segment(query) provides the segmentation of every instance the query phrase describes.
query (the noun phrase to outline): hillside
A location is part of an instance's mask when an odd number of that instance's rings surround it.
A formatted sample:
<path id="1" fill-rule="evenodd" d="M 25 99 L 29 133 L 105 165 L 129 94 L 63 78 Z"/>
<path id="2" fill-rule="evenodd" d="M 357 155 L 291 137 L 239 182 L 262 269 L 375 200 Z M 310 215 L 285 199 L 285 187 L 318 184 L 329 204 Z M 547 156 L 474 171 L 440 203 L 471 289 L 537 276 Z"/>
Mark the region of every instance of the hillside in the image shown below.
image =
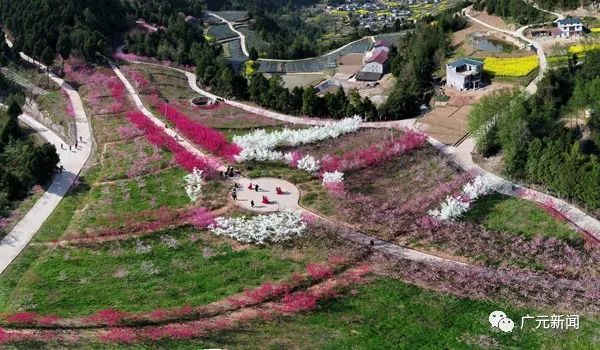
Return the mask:
<path id="1" fill-rule="evenodd" d="M 3 24 L 12 34 L 18 49 L 31 53 L 35 58 L 49 57 L 61 51 L 68 51 L 69 46 L 78 51 L 87 59 L 93 59 L 97 52 L 105 52 L 107 45 L 107 36 L 126 27 L 125 16 L 125 9 L 119 0 L 106 0 L 102 1 L 86 0 L 6 0 L 1 3 L 0 10 L 0 18 Z"/>

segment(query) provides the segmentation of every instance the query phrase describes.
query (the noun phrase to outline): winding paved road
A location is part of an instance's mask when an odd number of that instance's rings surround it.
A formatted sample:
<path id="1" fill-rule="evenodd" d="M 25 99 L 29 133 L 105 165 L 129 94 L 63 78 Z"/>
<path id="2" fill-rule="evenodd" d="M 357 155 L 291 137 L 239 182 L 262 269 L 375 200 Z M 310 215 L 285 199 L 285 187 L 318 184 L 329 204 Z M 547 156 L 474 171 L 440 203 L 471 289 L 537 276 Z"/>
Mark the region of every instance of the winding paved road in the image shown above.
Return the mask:
<path id="1" fill-rule="evenodd" d="M 539 62 L 539 71 L 537 77 L 533 80 L 530 83 L 525 89 L 528 94 L 533 95 L 537 90 L 537 86 L 543 77 L 548 68 L 547 59 L 542 45 L 537 41 L 529 39 L 524 35 L 524 31 L 530 27 L 531 25 L 524 26 L 514 31 L 505 30 L 491 25 L 472 16 L 470 12 L 472 7 L 463 10 L 464 15 L 472 21 L 480 24 L 495 31 L 503 33 L 524 41 L 533 46 L 536 50 Z"/>
<path id="2" fill-rule="evenodd" d="M 555 204 L 557 210 L 575 227 L 580 229 L 596 242 L 600 242 L 600 221 L 592 217 L 573 205 L 555 197 L 532 190 L 526 188 L 487 171 L 478 166 L 472 159 L 472 153 L 475 147 L 475 142 L 473 138 L 469 137 L 457 147 L 446 145 L 429 136 L 429 142 L 448 157 L 455 163 L 465 170 L 475 170 L 482 174 L 486 174 L 500 180 L 503 185 L 501 192 L 509 196 L 533 201 L 540 204 L 551 203 Z M 267 110 L 262 108 L 223 98 L 202 89 L 197 85 L 196 74 L 176 68 L 159 64 L 136 61 L 129 61 L 133 63 L 147 64 L 178 71 L 186 76 L 188 84 L 193 91 L 213 99 L 219 99 L 227 104 L 255 114 L 293 124 L 306 125 L 325 125 L 331 121 L 320 119 L 292 116 Z M 418 118 L 404 120 L 381 122 L 363 122 L 362 127 L 379 128 L 415 128 L 418 124 Z"/>
<path id="3" fill-rule="evenodd" d="M 60 163 L 64 168 L 64 172 L 57 172 L 47 190 L 22 219 L 0 242 L 0 275 L 8 266 L 23 250 L 65 196 L 91 154 L 91 142 L 80 143 L 80 147 L 71 151 L 60 148 L 64 141 L 52 131 L 28 115 L 24 114 L 18 118 L 30 126 L 48 142 L 54 145 L 60 158 Z M 87 135 L 83 140 L 89 140 L 89 129 L 86 123 L 78 123 L 77 129 L 81 136 Z M 87 128 L 88 133 L 84 132 Z"/>
<path id="4" fill-rule="evenodd" d="M 23 218 L 0 242 L 0 275 L 11 262 L 20 254 L 67 193 L 90 156 L 92 148 L 92 142 L 90 125 L 79 94 L 72 86 L 53 74 L 49 77 L 66 92 L 70 99 L 76 116 L 76 137 L 81 137 L 84 142 L 79 142 L 78 148 L 71 151 L 60 148 L 64 141 L 55 133 L 27 115 L 21 115 L 19 119 L 34 128 L 39 134 L 56 147 L 64 171 L 56 174 L 47 190 Z M 45 70 L 45 66 L 20 51 L 21 58 Z M 12 48 L 12 42 L 6 39 L 7 44 Z"/>
<path id="5" fill-rule="evenodd" d="M 243 53 L 246 57 L 249 57 L 249 53 L 247 49 L 246 41 L 246 37 L 241 32 L 237 30 L 231 22 L 220 16 L 214 13 L 208 11 L 208 15 L 212 16 L 219 19 L 225 23 L 229 26 L 230 30 L 237 34 L 240 38 L 241 42 L 240 42 Z"/>

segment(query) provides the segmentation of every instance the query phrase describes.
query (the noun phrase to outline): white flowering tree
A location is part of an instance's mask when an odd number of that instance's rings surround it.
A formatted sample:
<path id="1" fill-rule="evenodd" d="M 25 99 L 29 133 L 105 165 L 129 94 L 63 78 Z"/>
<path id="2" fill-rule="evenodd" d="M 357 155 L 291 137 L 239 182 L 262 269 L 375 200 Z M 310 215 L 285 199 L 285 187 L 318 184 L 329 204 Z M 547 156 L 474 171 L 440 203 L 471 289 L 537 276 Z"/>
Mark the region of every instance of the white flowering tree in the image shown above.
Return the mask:
<path id="1" fill-rule="evenodd" d="M 324 185 L 329 184 L 343 182 L 344 173 L 339 171 L 336 171 L 332 172 L 327 172 L 323 173 L 322 180 L 322 181 Z"/>
<path id="2" fill-rule="evenodd" d="M 461 192 L 458 196 L 448 196 L 439 209 L 430 210 L 428 215 L 444 221 L 453 221 L 459 218 L 470 209 L 471 205 L 476 199 L 499 189 L 502 183 L 498 178 L 490 175 L 479 175 L 470 182 L 464 185 Z"/>
<path id="3" fill-rule="evenodd" d="M 276 147 L 285 146 L 294 146 L 311 143 L 330 138 L 336 138 L 344 134 L 358 130 L 362 121 L 358 115 L 353 117 L 345 119 L 322 126 L 315 126 L 310 128 L 297 130 L 285 129 L 278 131 L 267 133 L 264 129 L 260 129 L 248 134 L 234 137 L 232 141 L 243 149 L 236 157 L 236 160 L 240 162 L 252 160 L 264 161 L 267 160 L 284 160 L 284 153 L 275 150 Z"/>
<path id="4" fill-rule="evenodd" d="M 196 168 L 194 168 L 192 173 L 187 174 L 184 178 L 186 183 L 185 188 L 187 194 L 191 201 L 194 202 L 200 197 L 202 191 L 202 187 L 204 183 L 203 171 Z"/>
<path id="5" fill-rule="evenodd" d="M 307 155 L 298 161 L 297 166 L 298 169 L 304 170 L 312 174 L 316 173 L 320 168 L 320 161 L 315 159 L 313 156 Z"/>
<path id="6" fill-rule="evenodd" d="M 305 234 L 307 226 L 303 219 L 301 214 L 296 212 L 287 211 L 247 218 L 243 217 L 228 218 L 222 217 L 215 218 L 216 223 L 208 227 L 215 234 L 230 237 L 240 242 L 257 244 L 276 243 L 282 242 L 294 237 L 301 236 Z"/>

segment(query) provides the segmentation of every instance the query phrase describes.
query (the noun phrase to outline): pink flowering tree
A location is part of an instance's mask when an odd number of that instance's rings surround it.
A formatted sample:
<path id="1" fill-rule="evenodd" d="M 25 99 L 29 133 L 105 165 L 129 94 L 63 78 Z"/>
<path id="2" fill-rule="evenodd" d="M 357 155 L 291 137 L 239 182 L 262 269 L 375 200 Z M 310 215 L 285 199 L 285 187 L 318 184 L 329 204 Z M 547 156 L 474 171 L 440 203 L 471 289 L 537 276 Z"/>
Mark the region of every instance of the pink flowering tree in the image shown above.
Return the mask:
<path id="1" fill-rule="evenodd" d="M 216 130 L 208 127 L 198 122 L 192 121 L 189 117 L 182 113 L 174 107 L 166 103 L 159 103 L 156 107 L 157 111 L 173 123 L 177 129 L 183 133 L 188 138 L 201 147 L 212 153 L 229 160 L 234 160 L 236 155 L 238 155 L 241 149 L 238 145 L 229 143 L 224 135 Z"/>
<path id="2" fill-rule="evenodd" d="M 395 140 L 382 142 L 363 149 L 347 153 L 341 156 L 329 155 L 322 157 L 321 162 L 321 172 L 346 171 L 369 167 L 387 160 L 392 157 L 408 151 L 423 147 L 427 141 L 427 136 L 420 132 L 410 129 L 406 129 L 402 136 Z"/>
<path id="3" fill-rule="evenodd" d="M 203 171 L 207 177 L 216 175 L 218 169 L 221 165 L 213 160 L 193 153 L 186 149 L 156 125 L 141 112 L 137 111 L 126 113 L 127 118 L 138 128 L 144 132 L 149 142 L 157 146 L 170 150 L 174 155 L 175 162 L 185 170 L 191 172 L 196 168 Z"/>

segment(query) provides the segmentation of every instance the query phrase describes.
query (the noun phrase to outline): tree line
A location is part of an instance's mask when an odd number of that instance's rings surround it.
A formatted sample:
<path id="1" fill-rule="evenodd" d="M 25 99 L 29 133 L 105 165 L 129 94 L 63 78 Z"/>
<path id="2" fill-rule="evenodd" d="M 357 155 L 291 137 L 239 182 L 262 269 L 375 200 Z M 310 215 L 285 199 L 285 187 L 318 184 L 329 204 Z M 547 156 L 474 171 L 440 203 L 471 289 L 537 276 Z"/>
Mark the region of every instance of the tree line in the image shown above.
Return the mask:
<path id="1" fill-rule="evenodd" d="M 572 62 L 570 66 L 549 72 L 538 86 L 538 92 L 528 99 L 521 92 L 502 92 L 484 98 L 473 110 L 469 118 L 470 129 L 477 137 L 477 151 L 487 157 L 502 151 L 504 170 L 508 175 L 520 180 L 542 185 L 559 196 L 574 200 L 594 210 L 600 209 L 600 102 L 600 51 L 588 53 L 582 66 L 578 67 Z M 587 121 L 582 113 L 583 110 L 597 111 Z"/>
<path id="2" fill-rule="evenodd" d="M 355 115 L 359 115 L 368 120 L 375 120 L 378 115 L 377 107 L 367 98 L 362 98 L 356 89 L 351 90 L 346 94 L 340 86 L 333 92 L 326 92 L 323 96 L 319 96 L 317 91 L 313 86 L 303 87 L 295 87 L 291 91 L 283 86 L 283 82 L 280 76 L 274 75 L 268 79 L 258 72 L 250 77 L 248 88 L 248 99 L 264 107 L 276 110 L 285 114 L 305 115 L 317 117 L 342 118 Z"/>
<path id="3" fill-rule="evenodd" d="M 282 78 L 278 75 L 274 75 L 267 79 L 260 73 L 255 71 L 248 78 L 234 72 L 226 60 L 220 54 L 219 50 L 212 49 L 207 45 L 198 57 L 196 67 L 196 73 L 200 84 L 219 94 L 229 97 L 244 100 L 249 100 L 261 106 L 283 113 L 297 115 L 306 115 L 316 117 L 339 118 L 356 115 L 360 115 L 369 120 L 375 120 L 378 116 L 377 107 L 367 98 L 362 98 L 356 90 L 351 90 L 346 94 L 342 88 L 327 92 L 321 97 L 313 86 L 303 87 L 296 87 L 291 90 L 285 87 Z"/>
<path id="4" fill-rule="evenodd" d="M 119 0 L 5 0 L 0 3 L 0 18 L 3 24 L 10 32 L 14 38 L 15 50 L 18 52 L 23 51 L 40 60 L 47 62 L 59 53 L 66 51 L 76 50 L 88 61 L 98 60 L 97 53 L 106 54 L 109 47 L 107 36 L 126 29 L 126 18 L 124 8 Z"/>
<path id="5" fill-rule="evenodd" d="M 521 25 L 546 22 L 553 20 L 553 16 L 545 12 L 539 10 L 529 3 L 523 0 L 478 0 L 473 6 L 473 10 L 481 11 L 485 10 L 489 14 L 498 16 Z"/>
<path id="6" fill-rule="evenodd" d="M 182 15 L 172 14 L 166 22 L 168 30 L 160 30 L 149 33 L 140 32 L 131 34 L 126 37 L 125 44 L 125 51 L 131 52 L 141 56 L 155 57 L 161 60 L 169 60 L 184 65 L 194 64 L 197 57 L 196 51 L 202 46 L 208 45 L 204 39 L 202 27 L 194 23 L 186 21 Z"/>
<path id="7" fill-rule="evenodd" d="M 122 0 L 123 5 L 127 13 L 133 16 L 137 19 L 141 18 L 149 23 L 163 25 L 167 25 L 174 14 L 182 13 L 188 15 L 199 17 L 206 6 L 204 0 L 147 0 L 143 1 L 133 0 Z"/>
<path id="8" fill-rule="evenodd" d="M 20 127 L 18 123 L 18 116 L 22 113 L 21 106 L 25 98 L 19 94 L 11 94 L 3 102 L 8 105 L 8 110 L 0 110 L 0 217 L 7 216 L 13 208 L 16 202 L 25 198 L 32 187 L 37 184 L 43 185 L 50 180 L 59 161 L 55 147 L 48 143 L 39 144 L 33 141 Z M 11 86 L 1 74 L 0 76 L 0 90 L 5 91 L 4 88 Z"/>

